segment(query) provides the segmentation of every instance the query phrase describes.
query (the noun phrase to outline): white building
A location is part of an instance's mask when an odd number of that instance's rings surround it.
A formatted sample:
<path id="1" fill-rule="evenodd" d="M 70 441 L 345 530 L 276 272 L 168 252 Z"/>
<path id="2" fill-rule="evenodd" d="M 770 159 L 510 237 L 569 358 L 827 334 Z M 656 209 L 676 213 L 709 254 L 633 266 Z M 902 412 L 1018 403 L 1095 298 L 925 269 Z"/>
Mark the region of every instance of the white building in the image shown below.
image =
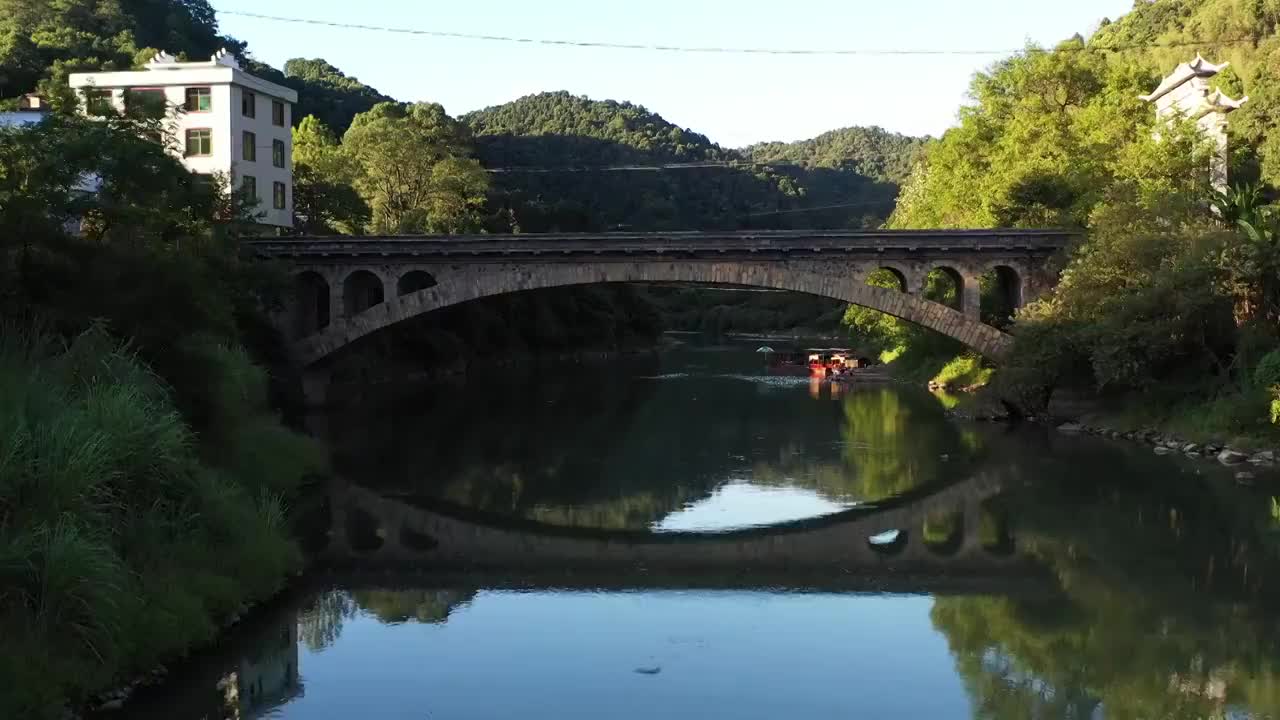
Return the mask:
<path id="1" fill-rule="evenodd" d="M 1238 100 L 1231 99 L 1219 89 L 1210 87 L 1209 79 L 1228 67 L 1229 63 L 1212 64 L 1199 55 L 1192 61 L 1178 65 L 1171 74 L 1164 78 L 1156 91 L 1138 98 L 1155 104 L 1157 119 L 1166 123 L 1178 118 L 1194 121 L 1201 130 L 1214 144 L 1215 151 L 1211 167 L 1211 181 L 1218 190 L 1226 190 L 1228 186 L 1228 153 L 1227 114 L 1241 107 L 1250 98 L 1246 96 Z"/>
<path id="2" fill-rule="evenodd" d="M 231 178 L 232 185 L 259 199 L 255 212 L 262 223 L 277 226 L 292 226 L 293 187 L 292 172 L 291 113 L 298 94 L 291 89 L 269 82 L 242 71 L 235 57 L 222 50 L 206 62 L 179 62 L 166 53 L 159 53 L 140 71 L 72 73 L 69 84 L 84 97 L 86 104 L 104 102 L 123 110 L 127 95 L 130 101 L 163 102 L 168 109 L 170 127 L 185 165 L 194 172 L 204 174 L 221 173 Z"/>

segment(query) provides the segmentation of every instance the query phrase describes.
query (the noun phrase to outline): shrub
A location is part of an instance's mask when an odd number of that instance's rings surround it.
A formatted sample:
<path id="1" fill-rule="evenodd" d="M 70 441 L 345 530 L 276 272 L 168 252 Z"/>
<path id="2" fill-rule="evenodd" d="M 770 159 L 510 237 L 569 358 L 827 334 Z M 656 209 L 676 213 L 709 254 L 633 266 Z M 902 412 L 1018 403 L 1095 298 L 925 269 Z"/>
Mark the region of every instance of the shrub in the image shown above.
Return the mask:
<path id="1" fill-rule="evenodd" d="M 285 522 L 285 503 L 304 474 L 323 469 L 323 457 L 312 442 L 280 426 L 266 411 L 264 378 L 240 350 L 222 347 L 209 354 L 215 411 L 209 435 L 199 443 L 180 417 L 164 384 L 128 351 L 96 326 L 60 348 L 50 336 L 4 327 L 0 333 L 0 515 L 0 634 L 7 648 L 0 662 L 0 717 L 38 718 L 58 713 L 59 700 L 76 699 L 214 636 L 221 619 L 247 600 L 273 593 L 301 560 Z M 21 651 L 21 663 L 8 655 Z"/>
<path id="2" fill-rule="evenodd" d="M 1262 357 L 1255 369 L 1253 378 L 1255 386 L 1263 388 L 1272 388 L 1280 385 L 1280 350 L 1273 350 Z"/>
<path id="3" fill-rule="evenodd" d="M 967 387 L 981 386 L 987 384 L 994 372 L 992 368 L 985 366 L 981 357 L 974 353 L 965 353 L 954 358 L 947 362 L 937 374 L 932 378 L 932 382 L 948 386 Z"/>

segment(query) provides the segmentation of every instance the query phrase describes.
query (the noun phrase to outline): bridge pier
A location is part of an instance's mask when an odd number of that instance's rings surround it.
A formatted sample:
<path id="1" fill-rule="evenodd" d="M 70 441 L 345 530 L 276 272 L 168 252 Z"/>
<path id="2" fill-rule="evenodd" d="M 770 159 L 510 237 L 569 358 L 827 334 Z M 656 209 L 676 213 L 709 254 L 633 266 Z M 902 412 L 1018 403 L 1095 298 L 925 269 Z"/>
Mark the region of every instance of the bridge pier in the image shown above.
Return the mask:
<path id="1" fill-rule="evenodd" d="M 345 284 L 346 278 L 344 273 L 334 273 L 327 278 L 329 282 L 330 316 L 332 322 L 347 319 L 345 299 Z"/>
<path id="2" fill-rule="evenodd" d="M 961 305 L 959 309 L 965 317 L 975 321 L 980 321 L 981 314 L 980 310 L 981 300 L 980 276 L 969 270 L 965 270 L 958 273 L 961 281 L 959 290 L 961 299 Z"/>

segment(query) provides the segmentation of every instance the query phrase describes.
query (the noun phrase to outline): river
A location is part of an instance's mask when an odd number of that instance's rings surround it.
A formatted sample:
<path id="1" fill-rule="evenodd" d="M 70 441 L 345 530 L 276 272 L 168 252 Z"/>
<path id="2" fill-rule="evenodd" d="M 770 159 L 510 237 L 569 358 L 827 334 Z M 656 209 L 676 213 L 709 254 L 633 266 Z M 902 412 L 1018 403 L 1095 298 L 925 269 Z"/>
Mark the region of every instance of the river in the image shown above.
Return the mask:
<path id="1" fill-rule="evenodd" d="M 949 420 L 938 397 L 900 384 L 834 387 L 767 373 L 752 346 L 685 348 L 656 356 L 528 374 L 506 373 L 414 390 L 332 414 L 319 423 L 341 478 L 308 510 L 320 569 L 133 701 L 121 717 L 193 720 L 200 718 L 836 718 L 1280 718 L 1280 634 L 1274 609 L 1280 587 L 1280 499 L 1268 492 L 1270 478 L 1244 488 L 1211 462 L 1153 455 L 1148 448 L 1049 430 Z"/>

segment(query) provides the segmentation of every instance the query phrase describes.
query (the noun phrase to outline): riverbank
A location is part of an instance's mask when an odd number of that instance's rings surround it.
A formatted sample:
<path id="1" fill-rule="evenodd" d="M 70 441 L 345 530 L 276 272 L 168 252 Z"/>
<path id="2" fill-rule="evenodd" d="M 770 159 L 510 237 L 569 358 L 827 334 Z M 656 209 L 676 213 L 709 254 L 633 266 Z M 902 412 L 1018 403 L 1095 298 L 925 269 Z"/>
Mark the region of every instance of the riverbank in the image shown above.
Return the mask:
<path id="1" fill-rule="evenodd" d="M 1192 436 L 1157 425 L 1136 425 L 1116 415 L 1104 412 L 1096 398 L 1074 394 L 1069 398 L 1061 398 L 1044 413 L 1018 417 L 988 386 L 961 390 L 961 400 L 951 402 L 950 416 L 965 420 L 1008 422 L 1023 421 L 1052 426 L 1062 433 L 1089 435 L 1149 445 L 1157 455 L 1180 454 L 1190 459 L 1213 461 L 1225 466 L 1238 467 L 1237 479 L 1245 483 L 1255 478 L 1252 469 L 1272 470 L 1280 459 L 1280 443 L 1265 437 L 1227 437 L 1223 434 L 1200 433 Z"/>
<path id="2" fill-rule="evenodd" d="M 63 345 L 59 339 L 7 328 L 0 337 L 0 458 L 4 458 L 0 504 L 0 634 L 6 639 L 0 658 L 0 716 L 36 720 L 61 717 L 68 707 L 97 706 L 118 707 L 141 680 L 164 675 L 164 665 L 213 640 L 253 604 L 273 595 L 303 566 L 300 550 L 291 536 L 286 507 L 306 475 L 323 471 L 327 460 L 313 442 L 282 427 L 266 405 L 266 375 L 236 349 L 213 345 L 203 349 L 211 415 L 203 433 L 197 434 L 178 411 L 168 386 L 118 342 L 95 328 Z"/>

